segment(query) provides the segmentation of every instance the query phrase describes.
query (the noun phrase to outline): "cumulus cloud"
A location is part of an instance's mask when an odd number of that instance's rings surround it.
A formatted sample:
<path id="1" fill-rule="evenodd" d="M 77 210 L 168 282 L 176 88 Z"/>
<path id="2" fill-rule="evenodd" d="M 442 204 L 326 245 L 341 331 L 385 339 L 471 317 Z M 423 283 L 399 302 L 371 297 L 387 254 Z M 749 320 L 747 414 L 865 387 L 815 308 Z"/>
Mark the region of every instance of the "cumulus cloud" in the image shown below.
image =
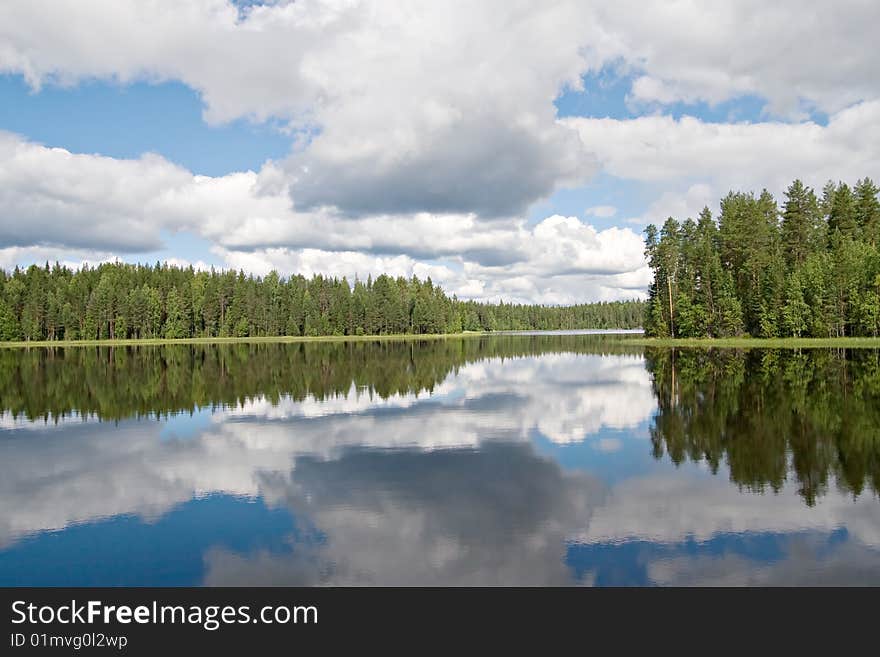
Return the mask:
<path id="1" fill-rule="evenodd" d="M 875 3 L 858 0 L 766 3 L 748 0 L 725 4 L 621 0 L 586 3 L 562 0 L 547 6 L 523 2 L 445 3 L 408 3 L 406 7 L 381 2 L 321 0 L 266 3 L 241 10 L 228 0 L 195 0 L 184 7 L 169 0 L 146 4 L 130 0 L 71 2 L 6 3 L 0 12 L 0 70 L 23 74 L 35 88 L 48 81 L 69 84 L 89 78 L 180 80 L 202 93 L 209 121 L 224 121 L 241 116 L 280 117 L 299 125 L 312 123 L 333 133 L 324 143 L 328 163 L 339 157 L 389 156 L 398 145 L 417 146 L 424 137 L 441 137 L 448 127 L 476 127 L 487 116 L 541 116 L 540 110 L 566 83 L 577 88 L 581 74 L 611 64 L 635 74 L 631 95 L 638 100 L 663 103 L 699 100 L 717 102 L 745 94 L 766 97 L 777 112 L 797 111 L 804 103 L 831 113 L 880 93 L 870 53 L 878 11 Z M 385 123 L 392 142 L 384 145 L 375 132 L 341 135 L 344 125 L 378 127 Z"/>
<path id="2" fill-rule="evenodd" d="M 696 218 L 701 210 L 705 207 L 713 207 L 718 203 L 720 194 L 716 187 L 720 189 L 721 183 L 717 183 L 715 186 L 705 183 L 696 183 L 689 186 L 683 193 L 667 191 L 662 194 L 652 202 L 643 218 L 637 219 L 638 223 L 645 224 L 655 221 L 660 224 L 669 216 L 682 219 L 687 217 Z M 644 218 L 651 218 L 649 221 Z"/>
<path id="3" fill-rule="evenodd" d="M 642 239 L 633 230 L 614 227 L 600 231 L 576 218 L 554 215 L 530 227 L 521 220 L 490 228 L 488 233 L 496 238 L 491 246 L 482 233 L 451 234 L 434 226 L 427 234 L 433 237 L 433 255 L 449 259 L 436 264 L 426 264 L 409 255 L 381 256 L 354 251 L 336 251 L 328 249 L 291 249 L 287 247 L 256 248 L 251 250 L 217 250 L 230 265 L 261 273 L 274 269 L 284 272 L 323 272 L 348 277 L 374 275 L 384 272 L 396 276 L 428 277 L 463 298 L 520 302 L 571 303 L 585 299 L 608 300 L 643 297 L 651 275 L 644 263 Z M 405 252 L 411 236 L 404 234 L 396 248 Z M 399 218 L 390 224 L 406 234 L 408 226 Z M 421 244 L 414 256 L 424 256 L 429 244 Z M 368 231 L 374 220 L 363 220 L 364 231 Z M 396 234 L 388 232 L 383 239 L 387 241 Z M 452 244 L 460 248 L 454 258 Z M 355 235 L 360 241 L 369 233 Z"/>
<path id="4" fill-rule="evenodd" d="M 159 247 L 161 219 L 150 211 L 158 196 L 170 193 L 193 180 L 190 173 L 158 156 L 148 154 L 137 160 L 121 160 L 93 155 L 73 154 L 63 149 L 49 148 L 28 142 L 8 133 L 0 132 L 0 247 L 17 246 L 51 246 L 71 248 L 142 250 Z"/>
<path id="5" fill-rule="evenodd" d="M 635 75 L 630 95 L 637 101 L 661 104 L 702 101 L 716 103 L 748 94 L 768 99 L 771 113 L 792 117 L 814 108 L 831 114 L 860 101 L 880 97 L 880 85 L 870 57 L 865 57 L 875 39 L 874 28 L 880 15 L 876 2 L 849 0 L 832 4 L 815 0 L 804 2 L 785 0 L 770 5 L 759 0 L 740 0 L 722 5 L 711 2 L 671 3 L 658 1 L 616 1 L 599 3 L 595 15 L 602 35 L 597 52 L 607 58 L 617 55 Z"/>
<path id="6" fill-rule="evenodd" d="M 22 73 L 35 87 L 49 80 L 69 85 L 86 78 L 180 80 L 202 94 L 206 119 L 215 123 L 241 117 L 282 119 L 307 147 L 294 153 L 287 166 L 298 202 L 304 209 L 332 205 L 347 213 L 476 212 L 491 217 L 519 212 L 560 185 L 580 182 L 593 171 L 592 160 L 574 132 L 556 121 L 552 101 L 564 85 L 577 85 L 586 67 L 578 34 L 583 27 L 577 3 L 562 2 L 550 7 L 519 3 L 418 3 L 404 7 L 390 3 L 311 1 L 251 7 L 242 13 L 225 0 L 200 0 L 188 3 L 119 1 L 115 2 L 56 3 L 38 2 L 4 6 L 0 14 L 0 71 Z"/>
<path id="7" fill-rule="evenodd" d="M 651 274 L 641 255 L 625 264 L 622 273 L 610 273 L 599 246 L 577 244 L 572 252 L 581 254 L 582 270 L 563 261 L 557 262 L 555 268 L 546 266 L 546 252 L 532 247 L 524 260 L 508 265 L 499 266 L 485 265 L 459 257 L 436 264 L 425 263 L 407 256 L 382 257 L 351 251 L 332 251 L 317 249 L 266 248 L 249 251 L 215 250 L 228 265 L 261 274 L 276 270 L 284 274 L 297 273 L 322 273 L 346 277 L 351 281 L 385 273 L 395 276 L 430 278 L 446 291 L 463 299 L 511 303 L 573 304 L 586 301 L 609 301 L 644 298 Z M 615 248 L 625 249 L 640 239 L 632 230 L 606 229 L 603 241 Z M 524 243 L 531 239 L 539 245 L 533 232 L 524 232 L 522 238 Z M 496 252 L 491 251 L 481 255 L 492 259 Z"/>
<path id="8" fill-rule="evenodd" d="M 864 176 L 880 177 L 880 100 L 875 100 L 855 105 L 832 115 L 826 126 L 810 121 L 792 123 L 770 121 L 754 123 L 710 123 L 691 117 L 647 116 L 629 120 L 585 118 L 566 119 L 567 124 L 575 128 L 596 153 L 604 170 L 611 175 L 666 188 L 647 213 L 650 221 L 661 221 L 667 216 L 694 216 L 704 204 L 711 204 L 732 188 L 755 192 L 765 187 L 780 199 L 787 185 L 797 177 L 818 189 L 829 179 L 854 181 Z"/>
<path id="9" fill-rule="evenodd" d="M 331 267 L 328 271 L 374 270 L 382 265 L 406 273 L 431 267 L 463 297 L 555 302 L 643 296 L 648 274 L 632 229 L 600 231 L 569 217 L 551 217 L 533 227 L 522 220 L 525 209 L 561 187 L 581 185 L 599 166 L 608 174 L 666 188 L 645 215 L 623 220 L 637 226 L 670 214 L 691 214 L 732 187 L 778 191 L 795 176 L 819 186 L 828 178 L 879 177 L 877 144 L 880 86 L 870 57 L 877 4 L 855 0 L 843 3 L 738 3 L 580 2 L 394 3 L 359 0 L 310 0 L 239 7 L 227 0 L 76 2 L 33 1 L 0 6 L 0 72 L 23 75 L 35 91 L 47 84 L 70 86 L 95 78 L 121 82 L 179 80 L 200 94 L 207 122 L 274 121 L 290 135 L 292 150 L 288 158 L 253 171 L 211 177 L 197 176 L 154 154 L 126 161 L 41 147 L 10 135 L 0 135 L 0 249 L 55 249 L 97 258 L 157 250 L 164 232 L 191 231 L 209 240 L 226 263 L 255 268 Z M 692 118 L 558 119 L 553 101 L 563 89 L 582 90 L 582 75 L 610 68 L 631 80 L 629 102 L 654 108 L 682 101 L 715 103 L 747 95 L 766 100 L 769 115 L 791 120 L 811 109 L 829 113 L 830 122 L 711 124 Z M 595 206 L 585 216 L 614 217 L 612 206 Z"/>
<path id="10" fill-rule="evenodd" d="M 781 186 L 799 175 L 823 182 L 829 178 L 860 176 L 880 170 L 880 152 L 876 147 L 880 134 L 880 100 L 859 104 L 833 115 L 826 126 L 809 121 L 794 123 L 772 121 L 756 123 L 708 123 L 692 117 L 647 116 L 629 120 L 584 118 L 570 118 L 565 121 L 577 130 L 596 153 L 604 169 L 614 176 L 653 182 L 662 182 L 701 175 L 739 186 L 752 187 L 758 184 Z"/>
<path id="11" fill-rule="evenodd" d="M 572 217 L 552 216 L 531 227 L 521 218 L 486 220 L 475 214 L 442 215 L 420 212 L 413 215 L 376 215 L 350 219 L 329 208 L 301 212 L 293 201 L 283 173 L 270 162 L 258 172 L 237 172 L 217 177 L 195 175 L 153 154 L 132 161 L 71 152 L 30 142 L 9 133 L 0 134 L 0 265 L 30 258 L 60 259 L 72 264 L 110 260 L 113 254 L 146 252 L 162 247 L 163 232 L 190 231 L 212 242 L 216 254 L 228 266 L 262 274 L 274 269 L 286 273 L 319 273 L 349 277 L 379 275 L 430 277 L 461 297 L 562 303 L 592 298 L 629 298 L 640 295 L 646 282 L 640 237 L 628 229 L 611 228 L 601 231 Z M 587 275 L 586 288 L 556 280 Z"/>
<path id="12" fill-rule="evenodd" d="M 119 258 L 108 252 L 97 251 L 92 249 L 76 250 L 60 249 L 48 247 L 7 247 L 0 249 L 0 268 L 10 271 L 23 263 L 27 264 L 32 263 L 58 262 L 63 265 L 73 269 L 79 268 L 84 264 L 92 265 L 104 262 L 113 262 Z"/>
<path id="13" fill-rule="evenodd" d="M 517 213 L 562 185 L 578 184 L 593 171 L 590 140 L 581 141 L 568 124 L 556 121 L 552 100 L 566 87 L 579 89 L 583 74 L 611 65 L 634 75 L 630 97 L 643 102 L 720 101 L 748 94 L 767 98 L 773 111 L 792 116 L 808 105 L 830 113 L 878 96 L 880 89 L 868 52 L 873 43 L 877 6 L 860 0 L 838 4 L 786 2 L 771 6 L 751 0 L 719 7 L 711 3 L 557 2 L 549 6 L 518 2 L 397 4 L 330 0 L 273 3 L 240 9 L 226 0 L 141 3 L 133 1 L 60 3 L 43 1 L 5 4 L 0 16 L 0 71 L 23 74 L 35 89 L 48 82 L 68 85 L 96 77 L 115 80 L 180 80 L 202 94 L 207 121 L 280 119 L 298 136 L 293 155 L 284 165 L 301 208 L 337 207 L 347 214 L 476 212 L 487 217 Z"/>

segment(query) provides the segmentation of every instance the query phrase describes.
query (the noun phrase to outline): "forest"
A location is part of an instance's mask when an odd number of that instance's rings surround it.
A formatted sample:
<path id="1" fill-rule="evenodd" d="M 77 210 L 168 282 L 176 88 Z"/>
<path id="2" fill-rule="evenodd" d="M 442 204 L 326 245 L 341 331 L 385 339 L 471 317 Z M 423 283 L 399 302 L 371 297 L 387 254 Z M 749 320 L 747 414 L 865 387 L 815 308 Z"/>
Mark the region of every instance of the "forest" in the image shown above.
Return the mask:
<path id="1" fill-rule="evenodd" d="M 748 336 L 759 337 L 877 337 L 880 332 L 880 211 L 877 186 L 867 177 L 854 184 L 828 182 L 820 195 L 797 179 L 787 188 L 781 209 L 770 192 L 754 193 L 731 192 L 721 201 L 717 222 L 707 207 L 696 220 L 668 218 L 660 229 L 651 224 L 645 231 L 646 257 L 653 272 L 645 321 L 646 335 L 675 338 Z"/>
<path id="2" fill-rule="evenodd" d="M 158 263 L 153 266 L 115 262 L 74 270 L 59 264 L 0 271 L 0 340 L 7 341 L 239 337 L 419 334 L 441 334 L 468 331 L 633 328 L 642 327 L 645 303 L 637 300 L 563 306 L 479 303 L 452 298 L 430 280 L 383 275 L 363 281 L 314 275 L 310 280 L 300 275 L 281 277 L 274 271 L 263 278 L 234 271 L 200 271 Z"/>

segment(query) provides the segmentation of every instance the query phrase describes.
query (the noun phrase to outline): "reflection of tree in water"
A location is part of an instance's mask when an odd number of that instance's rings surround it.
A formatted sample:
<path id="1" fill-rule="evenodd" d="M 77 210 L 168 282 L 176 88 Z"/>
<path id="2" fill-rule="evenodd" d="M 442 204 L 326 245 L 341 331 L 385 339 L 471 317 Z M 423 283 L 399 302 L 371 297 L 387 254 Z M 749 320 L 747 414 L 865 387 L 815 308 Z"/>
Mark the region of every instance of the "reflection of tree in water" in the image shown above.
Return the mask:
<path id="1" fill-rule="evenodd" d="M 510 358 L 552 353 L 616 354 L 642 351 L 599 336 L 499 336 L 460 339 L 397 341 L 298 343 L 256 343 L 76 348 L 43 348 L 24 350 L 0 350 L 0 410 L 29 419 L 60 418 L 76 412 L 110 420 L 193 411 L 199 408 L 237 404 L 264 396 L 275 404 L 283 395 L 298 401 L 310 395 L 319 400 L 348 393 L 353 387 L 384 399 L 395 394 L 430 392 L 451 373 L 465 364 L 489 358 Z"/>
<path id="2" fill-rule="evenodd" d="M 734 482 L 751 491 L 779 490 L 791 472 L 797 480 L 800 493 L 810 507 L 826 492 L 831 482 L 857 497 L 867 487 L 876 494 L 880 489 L 880 353 L 876 350 L 676 350 L 648 349 L 646 354 L 659 409 L 651 434 L 655 458 L 667 453 L 673 462 L 706 460 L 714 474 L 724 459 Z"/>

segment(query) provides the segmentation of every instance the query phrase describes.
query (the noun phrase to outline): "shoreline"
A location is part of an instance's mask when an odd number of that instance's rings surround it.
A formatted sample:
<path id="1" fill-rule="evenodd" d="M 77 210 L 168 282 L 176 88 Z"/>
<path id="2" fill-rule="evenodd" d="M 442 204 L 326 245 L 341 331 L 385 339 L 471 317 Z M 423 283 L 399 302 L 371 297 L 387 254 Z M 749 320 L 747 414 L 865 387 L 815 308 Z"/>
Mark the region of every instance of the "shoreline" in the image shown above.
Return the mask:
<path id="1" fill-rule="evenodd" d="M 880 337 L 802 338 L 649 338 L 629 329 L 582 329 L 583 333 L 578 332 L 566 333 L 551 330 L 545 331 L 471 331 L 443 334 L 380 334 L 357 336 L 272 336 L 189 338 L 169 339 L 164 338 L 100 340 L 16 341 L 0 342 L 1 349 L 100 347 L 231 344 L 361 342 L 404 342 L 426 340 L 439 340 L 497 336 L 542 336 L 587 335 L 602 336 L 623 341 L 632 346 L 670 348 L 674 347 L 711 349 L 716 348 L 875 348 L 880 349 Z"/>
<path id="2" fill-rule="evenodd" d="M 880 338 L 864 337 L 810 338 L 751 338 L 741 337 L 739 338 L 636 338 L 628 340 L 629 344 L 648 347 L 679 347 L 708 349 L 713 348 L 880 348 Z"/>
<path id="3" fill-rule="evenodd" d="M 492 332 L 469 332 L 442 334 L 391 334 L 352 336 L 270 336 L 236 337 L 180 338 L 175 339 L 159 338 L 133 339 L 123 339 L 35 341 L 0 341 L 0 348 L 12 349 L 14 348 L 89 347 L 144 346 L 185 345 L 192 344 L 228 344 L 275 343 L 394 341 L 438 340 L 450 338 L 464 338 L 485 336 L 494 334 Z"/>

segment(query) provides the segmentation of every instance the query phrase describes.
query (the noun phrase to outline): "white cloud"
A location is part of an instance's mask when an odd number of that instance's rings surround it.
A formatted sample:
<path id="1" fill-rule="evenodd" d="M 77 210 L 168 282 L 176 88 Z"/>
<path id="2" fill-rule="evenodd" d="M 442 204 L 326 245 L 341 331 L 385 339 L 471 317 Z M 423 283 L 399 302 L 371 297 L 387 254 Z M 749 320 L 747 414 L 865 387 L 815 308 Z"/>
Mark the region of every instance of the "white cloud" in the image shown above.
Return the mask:
<path id="1" fill-rule="evenodd" d="M 7 132 L 0 137 L 0 264 L 60 259 L 71 264 L 112 260 L 112 254 L 147 252 L 162 247 L 163 232 L 189 231 L 206 238 L 226 265 L 260 274 L 276 269 L 283 273 L 322 274 L 364 278 L 369 274 L 429 277 L 462 297 L 564 303 L 589 299 L 632 298 L 646 286 L 641 238 L 629 229 L 610 228 L 601 231 L 572 217 L 552 216 L 531 227 L 521 218 L 487 220 L 475 215 L 438 215 L 422 212 L 411 215 L 382 215 L 348 218 L 329 208 L 303 212 L 296 209 L 282 172 L 270 162 L 258 172 L 238 172 L 219 177 L 197 176 L 153 154 L 132 161 L 70 152 L 29 142 Z"/>
<path id="2" fill-rule="evenodd" d="M 880 100 L 861 103 L 832 115 L 826 125 L 810 122 L 710 123 L 691 117 L 648 116 L 629 120 L 581 118 L 566 119 L 567 124 L 578 129 L 582 139 L 596 153 L 605 173 L 666 188 L 647 213 L 647 221 L 661 221 L 670 215 L 679 217 L 694 216 L 704 204 L 712 205 L 731 188 L 757 192 L 766 187 L 781 201 L 783 191 L 792 180 L 799 178 L 818 189 L 829 179 L 853 181 L 865 176 L 880 179 Z"/>
<path id="3" fill-rule="evenodd" d="M 398 3 L 309 0 L 250 8 L 243 16 L 225 0 L 198 0 L 188 3 L 123 0 L 61 3 L 37 1 L 0 7 L 0 71 L 22 73 L 35 87 L 49 80 L 69 84 L 96 77 L 120 80 L 180 80 L 202 94 L 207 121 L 221 122 L 244 116 L 263 121 L 274 116 L 311 136 L 286 165 L 300 207 L 338 206 L 348 213 L 476 212 L 494 216 L 519 212 L 560 185 L 579 183 L 593 171 L 593 162 L 574 132 L 555 121 L 553 99 L 565 84 L 577 85 L 587 66 L 581 52 L 582 12 L 576 3 L 564 2 L 551 6 L 508 2 Z"/>
<path id="4" fill-rule="evenodd" d="M 0 10 L 0 71 L 23 74 L 35 89 L 47 82 L 74 84 L 86 79 L 181 81 L 202 94 L 207 121 L 280 119 L 298 134 L 296 150 L 284 167 L 301 209 L 335 205 L 347 214 L 446 213 L 515 214 L 560 186 L 581 183 L 593 170 L 590 141 L 583 145 L 567 124 L 556 121 L 553 100 L 564 87 L 580 88 L 580 75 L 611 65 L 635 76 L 629 96 L 636 102 L 719 101 L 748 94 L 769 99 L 771 110 L 792 117 L 813 106 L 831 113 L 880 95 L 880 85 L 870 53 L 880 12 L 875 3 L 858 0 L 833 4 L 787 0 L 772 6 L 753 0 L 731 3 L 601 2 L 589 4 L 565 0 L 549 5 L 525 2 L 395 3 L 348 0 L 311 0 L 273 3 L 241 11 L 225 0 L 195 0 L 184 5 L 168 0 L 146 3 L 129 0 L 65 2 L 5 3 Z"/>
<path id="5" fill-rule="evenodd" d="M 16 136 L 0 131 L 0 246 L 49 246 L 73 248 L 143 250 L 158 247 L 162 217 L 151 211 L 158 198 L 192 181 L 192 174 L 158 156 L 147 154 L 137 160 L 121 160 L 93 155 L 73 154 L 63 149 L 45 147 L 22 140 Z"/>
<path id="6" fill-rule="evenodd" d="M 88 249 L 84 250 L 73 250 L 42 247 L 7 247 L 0 249 L 0 268 L 9 271 L 16 267 L 34 263 L 42 265 L 48 262 L 52 264 L 56 262 L 73 269 L 77 269 L 86 264 L 90 266 L 104 262 L 112 262 L 119 259 L 110 253 Z"/>
<path id="7" fill-rule="evenodd" d="M 24 74 L 34 87 L 51 80 L 67 84 L 90 78 L 180 80 L 202 93 L 209 121 L 224 121 L 243 116 L 265 119 L 272 116 L 319 125 L 333 132 L 351 121 L 374 127 L 386 121 L 394 143 L 385 145 L 371 132 L 323 142 L 327 158 L 388 156 L 392 146 L 413 145 L 432 132 L 437 136 L 468 114 L 477 117 L 475 99 L 484 98 L 484 108 L 508 116 L 527 115 L 553 98 L 560 84 L 578 85 L 581 73 L 613 63 L 636 73 L 631 95 L 645 101 L 707 100 L 713 103 L 747 93 L 767 97 L 776 109 L 790 112 L 804 102 L 832 112 L 880 93 L 870 53 L 879 12 L 875 2 L 848 0 L 837 2 L 783 0 L 772 5 L 755 0 L 726 3 L 610 0 L 588 3 L 561 1 L 550 5 L 521 2 L 445 3 L 418 2 L 405 5 L 352 0 L 312 0 L 270 3 L 240 11 L 228 0 L 193 0 L 183 6 L 170 0 L 145 3 L 128 0 L 36 1 L 3 4 L 0 19 L 0 70 Z"/>
<path id="8" fill-rule="evenodd" d="M 277 247 L 251 251 L 217 251 L 232 268 L 241 269 L 263 276 L 273 270 L 286 274 L 300 273 L 308 277 L 318 273 L 340 277 L 345 276 L 352 282 L 356 276 L 365 281 L 368 275 L 376 276 L 382 273 L 395 277 L 411 277 L 418 262 L 404 255 L 384 257 L 350 251 L 333 252 L 314 249 L 291 250 L 283 247 Z"/>
<path id="9" fill-rule="evenodd" d="M 464 271 L 469 277 L 491 281 L 497 286 L 498 296 L 504 296 L 504 292 L 512 293 L 514 299 L 539 298 L 548 303 L 567 303 L 584 298 L 608 300 L 641 296 L 650 281 L 650 274 L 644 263 L 643 244 L 640 236 L 630 229 L 613 227 L 600 231 L 576 218 L 555 215 L 538 223 L 528 236 L 523 247 L 529 255 L 528 259 L 512 265 L 496 266 L 465 262 Z"/>
<path id="10" fill-rule="evenodd" d="M 683 193 L 675 192 L 665 192 L 649 206 L 646 216 L 661 224 L 669 216 L 681 219 L 690 218 L 696 218 L 701 210 L 705 207 L 714 207 L 718 203 L 719 195 L 713 187 L 705 183 L 698 183 L 689 186 Z"/>
<path id="11" fill-rule="evenodd" d="M 618 0 L 600 3 L 595 15 L 601 35 L 597 54 L 609 58 L 616 54 L 636 75 L 630 94 L 635 101 L 664 104 L 679 101 L 692 102 L 700 100 L 716 103 L 748 94 L 768 99 L 770 112 L 794 117 L 810 107 L 833 113 L 852 104 L 880 96 L 880 79 L 870 55 L 876 38 L 875 27 L 880 17 L 880 8 L 875 1 L 855 0 L 836 2 L 784 0 L 770 4 L 756 0 L 741 0 L 726 3 Z"/>
<path id="12" fill-rule="evenodd" d="M 290 132 L 293 149 L 286 160 L 220 177 L 197 176 L 154 154 L 127 161 L 46 148 L 7 134 L 0 135 L 0 258 L 52 250 L 74 260 L 157 250 L 164 232 L 189 231 L 208 239 L 227 263 L 250 268 L 347 272 L 389 267 L 395 272 L 433 271 L 463 297 L 558 302 L 643 295 L 648 278 L 637 233 L 630 229 L 597 230 L 570 217 L 551 217 L 531 227 L 521 219 L 526 206 L 561 187 L 582 184 L 600 166 L 611 175 L 666 187 L 645 215 L 622 220 L 637 226 L 669 214 L 690 215 L 731 188 L 780 190 L 795 176 L 819 187 L 828 178 L 879 177 L 880 83 L 870 56 L 878 10 L 876 3 L 756 3 L 577 2 L 393 3 L 346 0 L 279 2 L 240 10 L 226 0 L 53 2 L 36 0 L 0 6 L 0 72 L 21 73 L 36 90 L 45 84 L 73 85 L 96 78 L 124 82 L 178 80 L 200 93 L 208 122 L 277 120 Z M 566 87 L 579 88 L 581 75 L 605 67 L 634 77 L 628 99 L 637 105 L 703 100 L 714 103 L 748 94 L 768 99 L 771 113 L 791 118 L 815 107 L 831 114 L 829 123 L 708 124 L 693 118 L 557 119 L 553 99 Z M 595 206 L 585 216 L 610 217 L 618 212 L 611 206 Z"/>
<path id="13" fill-rule="evenodd" d="M 219 249 L 215 252 L 231 267 L 264 274 L 274 269 L 284 274 L 301 273 L 308 275 L 319 272 L 337 276 L 345 276 L 351 281 L 357 276 L 362 279 L 384 273 L 394 276 L 430 278 L 450 294 L 456 294 L 459 298 L 520 303 L 568 304 L 592 300 L 609 301 L 644 297 L 651 273 L 644 264 L 641 252 L 630 247 L 640 239 L 632 230 L 611 228 L 597 233 L 592 227 L 585 227 L 597 236 L 591 242 L 574 240 L 558 248 L 575 260 L 553 260 L 553 252 L 546 248 L 548 240 L 536 237 L 545 227 L 539 223 L 533 232 L 523 231 L 522 240 L 528 251 L 523 261 L 503 266 L 485 266 L 459 257 L 435 264 L 425 263 L 405 255 L 379 256 L 352 251 L 330 251 L 318 249 L 292 249 L 277 247 L 240 251 Z M 619 254 L 612 258 L 605 254 L 615 249 Z M 633 259 L 627 260 L 627 250 Z"/>
<path id="14" fill-rule="evenodd" d="M 594 216 L 602 218 L 606 218 L 611 217 L 617 214 L 617 208 L 609 205 L 602 205 L 598 206 L 595 206 L 585 209 L 585 216 Z"/>
<path id="15" fill-rule="evenodd" d="M 583 140 L 595 151 L 604 169 L 614 176 L 644 181 L 664 182 L 693 177 L 701 177 L 749 188 L 761 185 L 780 187 L 799 176 L 823 182 L 829 178 L 851 178 L 880 171 L 880 150 L 876 148 L 880 135 L 880 100 L 860 104 L 832 116 L 827 126 L 811 122 L 789 124 L 776 122 L 723 124 L 705 122 L 687 115 L 678 120 L 667 116 L 650 116 L 628 120 L 580 118 L 567 119 L 567 123 L 579 131 Z"/>

